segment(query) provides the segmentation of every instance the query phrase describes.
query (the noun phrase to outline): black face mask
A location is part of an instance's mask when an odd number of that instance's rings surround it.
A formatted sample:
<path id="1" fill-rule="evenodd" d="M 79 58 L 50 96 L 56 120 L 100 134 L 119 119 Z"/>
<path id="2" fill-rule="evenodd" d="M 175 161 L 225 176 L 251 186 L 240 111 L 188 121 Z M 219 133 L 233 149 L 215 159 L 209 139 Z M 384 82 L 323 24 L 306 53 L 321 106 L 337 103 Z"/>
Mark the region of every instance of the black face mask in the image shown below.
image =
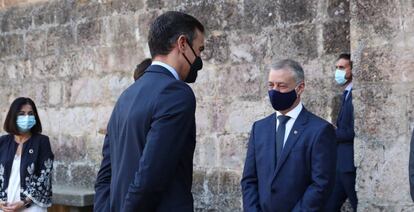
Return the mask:
<path id="1" fill-rule="evenodd" d="M 183 55 L 189 64 L 190 66 L 190 70 L 188 74 L 188 75 L 184 81 L 187 83 L 193 83 L 195 82 L 198 75 L 198 71 L 202 69 L 203 65 L 203 63 L 200 57 L 196 55 L 196 54 L 191 45 L 187 39 L 187 42 L 195 56 L 195 59 L 193 63 L 192 64 L 186 56 L 185 56 L 184 52 Z"/>
<path id="2" fill-rule="evenodd" d="M 289 108 L 293 105 L 297 98 L 297 94 L 295 89 L 292 90 L 292 91 L 285 93 L 281 93 L 280 91 L 274 90 L 273 89 L 268 91 L 269 97 L 271 103 L 273 108 L 277 111 L 281 111 L 285 110 Z"/>

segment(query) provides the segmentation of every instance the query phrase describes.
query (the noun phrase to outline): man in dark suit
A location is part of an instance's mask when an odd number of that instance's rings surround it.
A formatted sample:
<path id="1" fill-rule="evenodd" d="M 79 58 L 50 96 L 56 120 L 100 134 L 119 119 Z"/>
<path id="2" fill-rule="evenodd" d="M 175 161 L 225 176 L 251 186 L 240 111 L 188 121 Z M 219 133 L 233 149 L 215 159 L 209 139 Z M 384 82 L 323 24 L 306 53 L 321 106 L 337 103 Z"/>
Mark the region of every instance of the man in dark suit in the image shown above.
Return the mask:
<path id="1" fill-rule="evenodd" d="M 248 146 L 243 176 L 241 182 L 242 187 L 244 212 L 277 212 L 300 211 L 321 211 L 327 200 L 333 187 L 335 175 L 335 164 L 336 158 L 334 129 L 332 125 L 305 109 L 301 102 L 301 95 L 304 91 L 305 86 L 303 70 L 299 63 L 292 60 L 283 60 L 271 66 L 268 79 L 269 97 L 272 105 L 276 112 L 265 118 L 254 123 L 252 129 Z"/>
<path id="2" fill-rule="evenodd" d="M 414 130 L 413 132 L 410 144 L 410 148 L 409 163 L 409 176 L 410 188 L 410 192 L 412 200 L 413 202 L 414 200 Z"/>
<path id="3" fill-rule="evenodd" d="M 138 80 L 121 94 L 111 115 L 103 148 L 103 158 L 95 187 L 96 193 L 94 203 L 94 211 L 122 211 L 159 212 L 170 211 L 193 212 L 193 199 L 191 191 L 192 181 L 193 155 L 195 147 L 196 128 L 195 123 L 195 113 L 196 103 L 193 91 L 185 82 L 191 83 L 196 80 L 198 70 L 202 69 L 202 62 L 199 56 L 204 47 L 204 27 L 198 20 L 191 16 L 180 12 L 166 12 L 157 18 L 150 28 L 148 41 L 153 63 Z"/>
<path id="4" fill-rule="evenodd" d="M 354 211 L 357 211 L 357 197 L 355 187 L 356 169 L 354 165 L 354 139 L 355 135 L 354 128 L 354 110 L 352 100 L 352 62 L 349 54 L 341 54 L 336 63 L 335 79 L 344 91 L 336 124 L 337 150 L 337 164 L 335 186 L 331 196 L 326 206 L 325 211 L 330 212 L 340 211 L 342 205 L 348 197 Z"/>

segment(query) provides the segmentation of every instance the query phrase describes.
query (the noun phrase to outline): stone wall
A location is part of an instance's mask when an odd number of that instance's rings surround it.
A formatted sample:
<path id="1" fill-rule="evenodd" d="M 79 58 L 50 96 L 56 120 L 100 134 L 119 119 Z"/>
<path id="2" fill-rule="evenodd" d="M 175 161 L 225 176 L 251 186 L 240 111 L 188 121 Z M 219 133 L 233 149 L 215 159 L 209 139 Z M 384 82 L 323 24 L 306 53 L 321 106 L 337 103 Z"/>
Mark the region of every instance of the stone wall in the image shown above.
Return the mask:
<path id="1" fill-rule="evenodd" d="M 414 211 L 414 207 L 410 198 L 409 190 L 408 171 L 409 143 L 414 124 L 414 1 L 397 1 L 393 0 L 383 1 L 370 1 L 356 0 L 351 2 L 351 47 L 355 63 L 355 79 L 356 88 L 354 93 L 355 101 L 356 134 L 357 138 L 355 142 L 356 157 L 355 161 L 358 167 L 357 186 L 360 205 L 360 211 Z"/>
<path id="2" fill-rule="evenodd" d="M 207 27 L 206 50 L 202 55 L 205 65 L 193 87 L 197 98 L 197 143 L 194 165 L 194 191 L 197 211 L 241 211 L 241 201 L 240 180 L 250 128 L 253 122 L 273 112 L 267 98 L 267 71 L 263 65 L 282 58 L 294 58 L 304 65 L 306 77 L 306 85 L 303 102 L 308 109 L 329 120 L 333 120 L 338 102 L 336 97 L 340 92 L 333 81 L 333 66 L 338 53 L 350 51 L 350 18 L 349 1 L 343 0 L 228 0 L 186 1 L 136 0 L 114 1 L 60 0 L 40 2 L 0 0 L 0 118 L 2 122 L 12 100 L 19 96 L 30 96 L 37 104 L 44 128 L 44 133 L 50 136 L 55 156 L 55 183 L 91 188 L 101 159 L 100 153 L 103 140 L 103 133 L 114 103 L 121 92 L 133 82 L 132 73 L 136 64 L 149 55 L 147 44 L 148 25 L 158 15 L 167 10 L 185 11 L 198 17 Z M 372 107 L 382 107 L 375 102 L 371 102 Z M 385 126 L 381 131 L 387 132 Z"/>

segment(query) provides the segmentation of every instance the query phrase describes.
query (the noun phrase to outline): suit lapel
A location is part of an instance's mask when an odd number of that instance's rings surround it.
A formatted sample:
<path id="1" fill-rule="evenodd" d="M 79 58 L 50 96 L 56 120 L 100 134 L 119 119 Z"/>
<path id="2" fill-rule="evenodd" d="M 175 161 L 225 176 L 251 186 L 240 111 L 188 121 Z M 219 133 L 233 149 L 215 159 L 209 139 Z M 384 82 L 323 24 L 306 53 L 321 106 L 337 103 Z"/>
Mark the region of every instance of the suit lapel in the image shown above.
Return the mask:
<path id="1" fill-rule="evenodd" d="M 262 142 L 262 150 L 261 154 L 266 156 L 266 168 L 270 171 L 268 172 L 273 173 L 276 167 L 276 113 L 274 113 L 266 118 L 265 126 L 267 127 L 259 128 L 261 130 L 255 134 L 258 141 Z"/>
<path id="2" fill-rule="evenodd" d="M 344 109 L 348 103 L 348 102 L 352 101 L 352 89 L 351 89 L 348 94 L 347 98 L 346 98 L 342 101 L 340 109 L 337 120 L 337 127 L 338 125 L 338 121 L 342 119 L 342 117 Z"/>
<path id="3" fill-rule="evenodd" d="M 264 141 L 266 141 L 270 157 L 271 166 L 271 170 L 274 171 L 276 167 L 276 114 L 274 113 L 275 114 L 271 116 L 269 120 L 268 126 L 270 126 L 270 130 L 266 130 Z"/>
<path id="4" fill-rule="evenodd" d="M 293 126 L 291 130 L 287 139 L 281 155 L 278 162 L 277 161 L 277 166 L 274 173 L 273 178 L 275 178 L 280 169 L 283 165 L 283 164 L 286 160 L 292 149 L 294 147 L 303 131 L 304 131 L 305 125 L 308 119 L 308 113 L 304 106 Z"/>

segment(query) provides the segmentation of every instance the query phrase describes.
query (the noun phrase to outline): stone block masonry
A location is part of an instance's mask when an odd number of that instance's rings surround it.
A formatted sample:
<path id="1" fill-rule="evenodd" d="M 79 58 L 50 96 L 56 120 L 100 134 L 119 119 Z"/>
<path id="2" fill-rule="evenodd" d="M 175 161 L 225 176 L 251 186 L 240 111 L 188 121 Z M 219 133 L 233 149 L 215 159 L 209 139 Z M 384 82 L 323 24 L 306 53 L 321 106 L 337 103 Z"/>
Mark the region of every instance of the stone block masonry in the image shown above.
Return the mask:
<path id="1" fill-rule="evenodd" d="M 339 53 L 351 51 L 355 62 L 355 98 L 357 138 L 356 143 L 356 163 L 358 167 L 357 189 L 362 211 L 409 211 L 414 209 L 409 199 L 407 173 L 409 135 L 414 126 L 414 113 L 412 107 L 414 100 L 414 55 L 412 50 L 414 42 L 414 3 L 410 1 L 310 0 L 279 0 L 275 1 L 255 0 L 195 0 L 191 1 L 177 0 L 52 0 L 0 0 L 0 119 L 2 123 L 11 101 L 18 96 L 29 96 L 37 103 L 44 128 L 44 133 L 50 136 L 56 157 L 54 183 L 91 189 L 100 164 L 104 130 L 116 100 L 122 91 L 134 82 L 132 76 L 135 65 L 149 55 L 147 40 L 149 25 L 158 15 L 167 10 L 185 11 L 201 20 L 206 26 L 206 51 L 202 54 L 205 64 L 196 84 L 191 85 L 197 97 L 197 143 L 194 165 L 194 191 L 196 211 L 241 211 L 242 203 L 239 183 L 243 167 L 247 142 L 252 122 L 273 113 L 267 95 L 267 71 L 264 65 L 278 59 L 291 58 L 299 61 L 305 69 L 306 85 L 302 101 L 307 108 L 330 121 L 336 119 L 339 90 L 333 79 L 334 62 Z"/>

